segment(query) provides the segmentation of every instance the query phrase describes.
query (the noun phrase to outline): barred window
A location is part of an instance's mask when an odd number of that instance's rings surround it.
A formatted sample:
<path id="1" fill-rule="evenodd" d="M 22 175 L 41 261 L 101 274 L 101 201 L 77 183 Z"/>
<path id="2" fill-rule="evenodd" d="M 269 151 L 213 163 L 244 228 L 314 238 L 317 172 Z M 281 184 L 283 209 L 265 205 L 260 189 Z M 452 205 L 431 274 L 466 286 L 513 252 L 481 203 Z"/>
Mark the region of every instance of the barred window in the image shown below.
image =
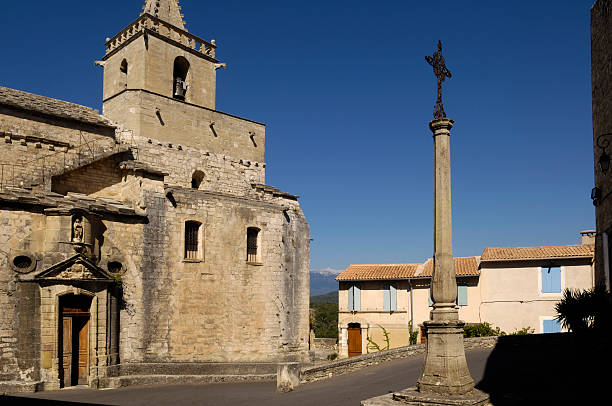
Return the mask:
<path id="1" fill-rule="evenodd" d="M 194 260 L 199 258 L 199 235 L 200 223 L 193 221 L 189 221 L 185 223 L 185 259 Z"/>
<path id="2" fill-rule="evenodd" d="M 259 262 L 258 247 L 258 238 L 260 230 L 258 228 L 250 227 L 247 230 L 247 262 Z"/>

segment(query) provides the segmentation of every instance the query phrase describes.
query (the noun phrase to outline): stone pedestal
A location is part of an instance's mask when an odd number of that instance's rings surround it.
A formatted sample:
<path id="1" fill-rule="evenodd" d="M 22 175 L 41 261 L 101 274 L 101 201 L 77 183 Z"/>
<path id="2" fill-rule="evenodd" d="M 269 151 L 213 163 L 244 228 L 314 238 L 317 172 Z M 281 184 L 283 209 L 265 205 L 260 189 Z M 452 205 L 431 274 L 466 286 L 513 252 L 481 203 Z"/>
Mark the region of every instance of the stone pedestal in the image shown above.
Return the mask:
<path id="1" fill-rule="evenodd" d="M 292 391 L 300 385 L 300 364 L 296 362 L 290 362 L 278 364 L 277 371 L 277 392 L 283 393 Z"/>

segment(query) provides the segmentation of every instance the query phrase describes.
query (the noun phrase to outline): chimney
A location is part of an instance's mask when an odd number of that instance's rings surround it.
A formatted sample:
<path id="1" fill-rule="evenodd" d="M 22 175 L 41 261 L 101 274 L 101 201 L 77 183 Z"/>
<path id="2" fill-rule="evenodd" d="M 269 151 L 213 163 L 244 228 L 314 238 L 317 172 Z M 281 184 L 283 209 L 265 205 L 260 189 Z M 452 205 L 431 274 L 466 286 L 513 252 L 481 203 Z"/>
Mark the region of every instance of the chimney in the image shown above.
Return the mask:
<path id="1" fill-rule="evenodd" d="M 586 230 L 581 232 L 580 233 L 582 240 L 582 245 L 594 245 L 595 243 L 596 230 Z"/>

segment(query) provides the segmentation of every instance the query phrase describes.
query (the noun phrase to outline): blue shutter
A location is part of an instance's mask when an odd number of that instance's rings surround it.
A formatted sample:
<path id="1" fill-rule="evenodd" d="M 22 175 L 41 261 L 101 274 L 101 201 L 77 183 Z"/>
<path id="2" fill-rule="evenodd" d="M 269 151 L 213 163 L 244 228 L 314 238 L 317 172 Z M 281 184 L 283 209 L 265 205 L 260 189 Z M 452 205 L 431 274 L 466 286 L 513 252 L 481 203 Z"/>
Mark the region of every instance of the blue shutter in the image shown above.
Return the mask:
<path id="1" fill-rule="evenodd" d="M 397 290 L 395 286 L 394 285 L 390 285 L 390 310 L 393 311 L 397 311 Z"/>
<path id="2" fill-rule="evenodd" d="M 353 295 L 354 303 L 354 311 L 360 311 L 360 290 L 359 286 L 355 285 L 354 288 L 354 297 Z"/>
<path id="3" fill-rule="evenodd" d="M 389 311 L 391 310 L 390 303 L 390 285 L 386 284 L 385 284 L 383 288 L 383 310 L 385 311 Z"/>
<path id="4" fill-rule="evenodd" d="M 554 267 L 549 270 L 551 277 L 551 292 L 556 293 L 561 293 L 561 271 L 560 267 Z"/>
<path id="5" fill-rule="evenodd" d="M 460 306 L 467 306 L 468 304 L 468 291 L 467 286 L 463 285 L 458 285 L 458 295 L 457 304 Z"/>
<path id="6" fill-rule="evenodd" d="M 543 333 L 557 333 L 561 332 L 561 327 L 560 323 L 556 320 L 543 320 Z"/>
<path id="7" fill-rule="evenodd" d="M 431 296 L 431 288 L 428 288 L 428 295 L 429 307 L 432 307 L 433 306 L 433 302 Z"/>
<path id="8" fill-rule="evenodd" d="M 348 290 L 348 310 L 350 311 L 354 311 L 354 285 L 351 285 Z"/>
<path id="9" fill-rule="evenodd" d="M 542 274 L 542 293 L 561 293 L 561 271 L 560 267 L 551 267 L 547 268 L 542 268 L 541 272 Z"/>

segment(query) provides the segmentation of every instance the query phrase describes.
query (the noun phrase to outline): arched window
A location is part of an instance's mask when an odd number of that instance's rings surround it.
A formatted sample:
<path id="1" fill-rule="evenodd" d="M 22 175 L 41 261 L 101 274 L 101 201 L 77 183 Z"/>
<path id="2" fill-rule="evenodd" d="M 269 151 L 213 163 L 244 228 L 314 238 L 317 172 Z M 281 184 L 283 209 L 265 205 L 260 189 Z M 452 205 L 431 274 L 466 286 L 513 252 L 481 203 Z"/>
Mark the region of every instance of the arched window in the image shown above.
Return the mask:
<path id="1" fill-rule="evenodd" d="M 187 91 L 188 89 L 187 78 L 189 71 L 190 65 L 186 58 L 180 56 L 175 59 L 174 63 L 173 86 L 173 96 L 175 99 L 184 100 L 186 99 Z"/>
<path id="2" fill-rule="evenodd" d="M 202 182 L 204 178 L 204 174 L 201 170 L 197 170 L 193 173 L 192 178 L 191 185 L 192 189 L 199 189 Z"/>
<path id="3" fill-rule="evenodd" d="M 253 227 L 249 227 L 247 230 L 247 262 L 260 263 L 259 246 L 259 237 L 260 229 Z"/>
<path id="4" fill-rule="evenodd" d="M 201 223 L 194 221 L 187 221 L 185 224 L 185 239 L 184 243 L 185 249 L 185 253 L 184 258 L 188 260 L 197 260 L 201 259 L 199 238 Z"/>
<path id="5" fill-rule="evenodd" d="M 126 59 L 123 59 L 120 66 L 120 71 L 121 85 L 125 88 L 127 88 L 128 82 L 128 63 Z"/>

